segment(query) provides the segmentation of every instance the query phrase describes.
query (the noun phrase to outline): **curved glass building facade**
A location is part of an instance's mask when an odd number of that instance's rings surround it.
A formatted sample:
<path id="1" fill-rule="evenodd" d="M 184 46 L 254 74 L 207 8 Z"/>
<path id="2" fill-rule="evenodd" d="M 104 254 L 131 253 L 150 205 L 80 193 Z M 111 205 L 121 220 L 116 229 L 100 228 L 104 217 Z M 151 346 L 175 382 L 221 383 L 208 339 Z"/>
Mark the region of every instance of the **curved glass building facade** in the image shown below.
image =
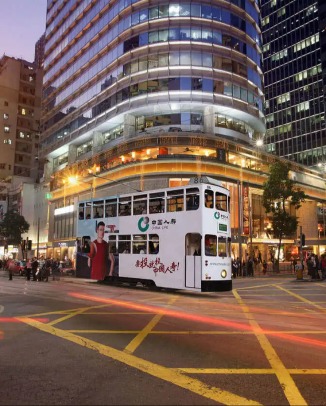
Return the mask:
<path id="1" fill-rule="evenodd" d="M 121 0 L 117 1 L 95 0 L 48 0 L 48 7 L 45 54 L 43 102 L 42 139 L 41 147 L 43 156 L 50 160 L 52 172 L 62 169 L 62 165 L 74 162 L 91 150 L 96 152 L 110 147 L 110 143 L 119 138 L 123 141 L 146 133 L 197 132 L 202 139 L 205 134 L 216 135 L 246 142 L 264 133 L 260 37 L 258 5 L 252 0 L 178 2 Z"/>

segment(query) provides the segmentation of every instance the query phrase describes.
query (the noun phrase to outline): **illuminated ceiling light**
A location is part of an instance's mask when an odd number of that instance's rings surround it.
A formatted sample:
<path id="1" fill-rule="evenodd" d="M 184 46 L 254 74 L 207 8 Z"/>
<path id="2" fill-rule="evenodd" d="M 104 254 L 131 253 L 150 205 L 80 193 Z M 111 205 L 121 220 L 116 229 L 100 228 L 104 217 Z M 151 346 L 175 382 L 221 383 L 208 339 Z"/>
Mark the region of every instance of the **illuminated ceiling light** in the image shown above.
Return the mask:
<path id="1" fill-rule="evenodd" d="M 209 155 L 209 153 L 206 149 L 205 151 L 205 156 L 208 157 Z"/>
<path id="2" fill-rule="evenodd" d="M 121 161 L 124 162 L 125 161 L 125 157 L 123 156 L 121 156 Z"/>
<path id="3" fill-rule="evenodd" d="M 150 155 L 150 149 L 147 149 L 146 152 L 147 155 Z"/>
<path id="4" fill-rule="evenodd" d="M 136 154 L 133 150 L 131 154 L 131 155 L 133 159 L 135 158 Z"/>

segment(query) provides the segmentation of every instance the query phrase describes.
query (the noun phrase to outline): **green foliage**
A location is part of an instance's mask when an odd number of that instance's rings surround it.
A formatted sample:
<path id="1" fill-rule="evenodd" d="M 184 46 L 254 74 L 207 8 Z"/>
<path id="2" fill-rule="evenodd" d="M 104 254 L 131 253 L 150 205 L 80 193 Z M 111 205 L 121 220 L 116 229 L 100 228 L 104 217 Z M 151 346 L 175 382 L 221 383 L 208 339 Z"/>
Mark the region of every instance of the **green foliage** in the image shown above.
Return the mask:
<path id="1" fill-rule="evenodd" d="M 8 211 L 5 215 L 3 220 L 0 224 L 0 235 L 5 238 L 6 238 L 8 243 L 18 245 L 21 243 L 21 234 L 28 232 L 30 226 L 28 222 L 26 222 L 25 218 L 18 213 L 14 211 Z"/>
<path id="2" fill-rule="evenodd" d="M 301 203 L 305 200 L 306 196 L 304 192 L 299 188 L 295 186 L 295 182 L 289 178 L 289 165 L 281 162 L 276 162 L 270 166 L 270 172 L 268 180 L 263 185 L 263 205 L 267 213 L 271 213 L 271 219 L 274 237 L 279 240 L 279 254 L 280 252 L 281 242 L 284 237 L 292 235 L 296 232 L 298 223 L 297 216 L 291 214 L 289 209 L 291 206 L 297 209 L 301 207 Z"/>

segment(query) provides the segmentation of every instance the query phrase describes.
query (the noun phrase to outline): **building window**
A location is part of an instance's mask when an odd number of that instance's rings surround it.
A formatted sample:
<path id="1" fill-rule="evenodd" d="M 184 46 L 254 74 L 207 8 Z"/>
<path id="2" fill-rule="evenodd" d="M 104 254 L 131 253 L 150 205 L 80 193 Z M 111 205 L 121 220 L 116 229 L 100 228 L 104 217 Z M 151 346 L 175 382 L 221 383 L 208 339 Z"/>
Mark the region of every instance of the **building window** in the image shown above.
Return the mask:
<path id="1" fill-rule="evenodd" d="M 4 139 L 4 144 L 9 144 L 9 146 L 12 142 L 12 140 L 10 139 Z"/>
<path id="2" fill-rule="evenodd" d="M 9 115 L 6 113 L 4 113 L 3 116 L 4 120 L 5 120 L 9 119 Z"/>
<path id="3" fill-rule="evenodd" d="M 4 106 L 9 106 L 9 105 L 8 101 L 4 101 Z"/>
<path id="4" fill-rule="evenodd" d="M 0 169 L 5 169 L 6 165 L 5 163 L 0 163 Z"/>
<path id="5" fill-rule="evenodd" d="M 26 109 L 24 108 L 21 109 L 21 114 L 24 115 L 26 115 Z"/>
<path id="6" fill-rule="evenodd" d="M 10 131 L 10 127 L 8 126 L 4 126 L 4 131 L 5 133 L 9 133 Z"/>

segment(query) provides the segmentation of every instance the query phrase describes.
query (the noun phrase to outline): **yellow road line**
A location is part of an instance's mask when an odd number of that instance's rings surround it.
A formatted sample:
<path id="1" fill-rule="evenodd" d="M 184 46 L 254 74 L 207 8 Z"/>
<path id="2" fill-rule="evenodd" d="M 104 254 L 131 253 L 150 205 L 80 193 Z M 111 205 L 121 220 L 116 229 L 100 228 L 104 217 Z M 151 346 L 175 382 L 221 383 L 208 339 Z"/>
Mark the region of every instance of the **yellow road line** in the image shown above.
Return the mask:
<path id="1" fill-rule="evenodd" d="M 88 310 L 98 308 L 102 308 L 107 306 L 107 303 L 106 305 L 102 305 L 87 307 L 71 313 L 53 321 L 46 324 L 50 325 L 54 325 L 67 320 Z"/>
<path id="2" fill-rule="evenodd" d="M 284 365 L 279 357 L 261 328 L 254 318 L 252 314 L 236 290 L 233 290 L 233 293 L 236 298 L 254 331 L 258 341 L 261 347 L 264 352 L 266 357 L 275 373 L 276 376 L 279 382 L 290 405 L 307 405 L 307 404 L 296 385 L 290 374 Z"/>
<path id="3" fill-rule="evenodd" d="M 71 329 L 67 330 L 64 330 L 70 333 L 89 334 L 139 334 L 140 332 L 140 330 L 78 330 Z"/>
<path id="4" fill-rule="evenodd" d="M 260 285 L 258 285 L 246 287 L 242 287 L 236 288 L 237 291 L 241 290 L 244 291 L 242 290 L 247 290 L 259 288 L 266 287 L 270 287 L 274 285 L 274 282 L 269 282 L 271 283 Z M 283 284 L 286 282 L 283 282 L 279 284 Z"/>
<path id="5" fill-rule="evenodd" d="M 208 399 L 227 405 L 259 405 L 259 403 L 253 400 L 236 395 L 232 393 L 206 384 L 197 379 L 192 378 L 185 375 L 179 371 L 175 371 L 157 364 L 150 362 L 127 353 L 98 343 L 83 337 L 79 337 L 73 334 L 49 325 L 41 323 L 35 320 L 27 318 L 19 317 L 18 320 L 47 333 L 51 334 L 69 341 L 91 350 L 98 352 L 100 354 L 137 369 L 145 373 L 182 388 Z"/>
<path id="6" fill-rule="evenodd" d="M 289 290 L 279 286 L 275 286 L 279 289 L 296 298 L 301 301 L 319 309 L 319 310 L 323 310 L 321 311 L 326 312 L 326 310 L 324 307 L 320 306 L 313 302 L 303 297 L 302 296 L 292 292 Z"/>
<path id="7" fill-rule="evenodd" d="M 245 374 L 264 375 L 269 374 L 267 375 L 275 374 L 275 371 L 272 369 L 268 369 L 264 368 L 260 369 L 257 368 L 253 369 L 228 369 L 206 368 L 175 368 L 172 370 L 178 370 L 185 373 L 190 374 L 232 374 Z M 292 375 L 326 375 L 326 369 L 289 369 L 288 372 Z"/>
<path id="8" fill-rule="evenodd" d="M 136 337 L 134 337 L 132 341 L 125 347 L 124 351 L 128 353 L 133 353 L 141 344 L 152 330 L 159 322 L 162 318 L 164 314 L 158 314 L 154 316 L 154 317 L 139 333 Z M 168 306 L 172 305 L 177 299 L 179 297 L 175 296 L 168 301 Z"/>

